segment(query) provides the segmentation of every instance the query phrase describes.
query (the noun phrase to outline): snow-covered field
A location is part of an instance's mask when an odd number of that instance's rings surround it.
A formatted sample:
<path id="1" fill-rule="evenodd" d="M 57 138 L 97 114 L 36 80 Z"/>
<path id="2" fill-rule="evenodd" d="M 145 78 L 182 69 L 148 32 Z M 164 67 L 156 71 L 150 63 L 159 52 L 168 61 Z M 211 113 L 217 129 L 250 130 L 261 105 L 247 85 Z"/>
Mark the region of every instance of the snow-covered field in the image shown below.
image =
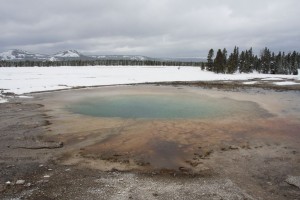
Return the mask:
<path id="1" fill-rule="evenodd" d="M 252 73 L 253 74 L 216 74 L 211 72 L 203 71 L 198 67 L 167 67 L 145 66 L 90 66 L 86 67 L 31 67 L 17 68 L 13 67 L 9 68 L 0 68 L 0 88 L 6 92 L 12 92 L 18 94 L 28 93 L 36 91 L 44 91 L 68 88 L 79 86 L 111 85 L 116 84 L 140 83 L 147 82 L 174 81 L 201 81 L 224 80 L 247 80 L 255 78 L 262 78 L 268 80 L 280 80 L 293 79 L 300 80 L 300 76 L 288 75 L 276 75 Z M 288 80 L 287 84 L 296 83 Z M 4 100 L 0 96 L 0 102 Z M 284 81 L 279 84 L 284 85 Z"/>

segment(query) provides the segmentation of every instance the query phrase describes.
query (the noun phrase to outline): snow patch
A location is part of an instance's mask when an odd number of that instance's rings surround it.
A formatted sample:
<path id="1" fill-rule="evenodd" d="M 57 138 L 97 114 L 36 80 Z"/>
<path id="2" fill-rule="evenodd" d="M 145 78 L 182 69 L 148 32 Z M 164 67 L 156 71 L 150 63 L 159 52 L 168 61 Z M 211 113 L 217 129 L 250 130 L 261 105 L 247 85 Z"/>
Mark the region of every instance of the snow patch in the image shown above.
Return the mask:
<path id="1" fill-rule="evenodd" d="M 51 62 L 56 61 L 58 60 L 54 57 L 50 57 L 49 60 L 49 61 L 53 61 Z"/>
<path id="2" fill-rule="evenodd" d="M 284 80 L 282 78 L 270 77 L 272 78 L 268 78 L 260 79 L 263 81 L 271 81 Z"/>
<path id="3" fill-rule="evenodd" d="M 300 84 L 300 83 L 298 83 L 290 81 L 286 81 L 284 82 L 276 82 L 272 84 L 283 86 L 284 85 L 296 85 Z"/>
<path id="4" fill-rule="evenodd" d="M 248 85 L 256 84 L 258 82 L 256 81 L 250 81 L 248 82 L 243 82 L 243 84 Z"/>
<path id="5" fill-rule="evenodd" d="M 218 74 L 211 72 L 203 71 L 198 67 L 180 67 L 180 71 L 177 66 L 95 66 L 73 67 L 24 67 L 20 68 L 14 67 L 6 67 L 0 68 L 0 87 L 16 94 L 21 94 L 39 91 L 45 91 L 70 88 L 75 87 L 84 86 L 128 84 L 151 82 L 184 81 L 230 81 L 239 80 L 244 81 L 256 79 L 271 78 L 294 79 L 299 79 L 299 75 L 275 75 L 254 73 L 248 74 Z M 294 84 L 299 84 L 297 83 L 291 82 Z M 280 82 L 281 84 L 286 82 Z"/>
<path id="6" fill-rule="evenodd" d="M 17 97 L 22 98 L 28 98 L 26 99 L 31 98 L 32 98 L 34 97 L 30 96 L 21 95 Z"/>
<path id="7" fill-rule="evenodd" d="M 74 57 L 72 58 L 76 57 L 80 57 L 80 55 L 77 51 L 73 50 L 67 50 L 69 51 L 64 51 L 56 54 L 53 56 L 58 57 Z"/>
<path id="8" fill-rule="evenodd" d="M 4 103 L 8 101 L 7 100 L 1 97 L 0 98 L 0 103 Z"/>

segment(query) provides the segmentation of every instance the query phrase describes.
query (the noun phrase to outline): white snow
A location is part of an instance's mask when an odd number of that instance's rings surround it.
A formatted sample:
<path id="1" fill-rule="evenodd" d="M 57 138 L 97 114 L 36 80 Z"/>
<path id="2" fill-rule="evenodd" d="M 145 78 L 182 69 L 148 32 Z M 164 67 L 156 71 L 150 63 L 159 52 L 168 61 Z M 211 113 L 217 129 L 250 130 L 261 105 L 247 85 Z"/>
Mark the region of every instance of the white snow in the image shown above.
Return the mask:
<path id="1" fill-rule="evenodd" d="M 56 61 L 58 60 L 54 57 L 51 57 L 50 56 L 49 61 Z"/>
<path id="2" fill-rule="evenodd" d="M 13 50 L 11 50 L 4 52 L 0 53 L 0 56 L 1 60 L 9 60 L 17 58 L 13 55 L 12 56 Z"/>
<path id="3" fill-rule="evenodd" d="M 8 101 L 7 100 L 2 98 L 1 96 L 0 99 L 0 103 L 4 103 Z"/>
<path id="4" fill-rule="evenodd" d="M 256 81 L 250 81 L 248 82 L 243 82 L 243 84 L 249 85 L 256 84 L 258 82 Z"/>
<path id="5" fill-rule="evenodd" d="M 18 98 L 22 98 L 29 99 L 34 97 L 31 96 L 19 95 Z"/>
<path id="6" fill-rule="evenodd" d="M 282 86 L 285 85 L 296 85 L 300 84 L 300 83 L 298 83 L 290 81 L 287 81 L 283 82 L 275 82 L 274 84 Z"/>
<path id="7" fill-rule="evenodd" d="M 283 78 L 269 77 L 268 78 L 260 79 L 263 81 L 270 81 L 283 80 Z"/>
<path id="8" fill-rule="evenodd" d="M 55 57 L 80 57 L 79 53 L 77 51 L 73 50 L 70 50 L 66 51 L 55 54 Z"/>
<path id="9" fill-rule="evenodd" d="M 18 68 L 14 67 L 4 68 L 0 68 L 0 89 L 6 89 L 10 92 L 18 94 L 28 93 L 38 91 L 45 91 L 68 88 L 79 86 L 111 85 L 116 84 L 140 83 L 149 82 L 176 81 L 202 81 L 223 80 L 227 81 L 236 80 L 245 80 L 245 81 L 256 78 L 279 78 L 300 80 L 300 76 L 290 75 L 276 75 L 252 73 L 253 74 L 216 74 L 211 72 L 203 71 L 198 67 L 180 67 L 180 68 L 172 66 L 165 67 L 161 66 L 90 66 L 86 67 L 26 67 Z"/>

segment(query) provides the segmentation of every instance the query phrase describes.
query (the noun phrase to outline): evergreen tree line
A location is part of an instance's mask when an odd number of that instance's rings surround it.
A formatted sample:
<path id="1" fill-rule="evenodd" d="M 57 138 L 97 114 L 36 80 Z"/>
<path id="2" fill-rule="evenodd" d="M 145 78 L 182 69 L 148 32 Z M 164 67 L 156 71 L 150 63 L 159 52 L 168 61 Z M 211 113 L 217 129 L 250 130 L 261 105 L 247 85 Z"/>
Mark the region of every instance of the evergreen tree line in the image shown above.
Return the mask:
<path id="1" fill-rule="evenodd" d="M 201 66 L 201 62 L 188 62 L 170 61 L 148 60 L 141 61 L 135 60 L 70 60 L 68 61 L 0 61 L 0 67 L 31 67 L 35 66 L 40 67 L 61 66 L 98 66 L 96 65 L 105 66 L 197 66 L 197 67 Z"/>
<path id="2" fill-rule="evenodd" d="M 276 53 L 272 52 L 266 47 L 261 51 L 259 56 L 253 54 L 252 48 L 239 52 L 239 47 L 234 47 L 233 51 L 228 57 L 226 47 L 222 50 L 219 48 L 214 58 L 214 50 L 210 49 L 208 53 L 206 67 L 207 71 L 212 71 L 216 73 L 233 73 L 237 72 L 246 73 L 250 73 L 256 71 L 260 73 L 271 74 L 289 74 L 298 75 L 298 70 L 296 69 L 300 69 L 300 53 L 295 51 L 287 53 L 283 52 Z"/>

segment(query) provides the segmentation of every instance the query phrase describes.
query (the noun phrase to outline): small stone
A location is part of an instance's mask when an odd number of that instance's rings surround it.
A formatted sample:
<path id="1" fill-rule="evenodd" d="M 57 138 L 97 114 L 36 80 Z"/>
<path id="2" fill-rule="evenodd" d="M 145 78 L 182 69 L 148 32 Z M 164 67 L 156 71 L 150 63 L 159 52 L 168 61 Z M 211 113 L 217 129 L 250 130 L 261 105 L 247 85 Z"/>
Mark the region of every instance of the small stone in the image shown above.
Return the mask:
<path id="1" fill-rule="evenodd" d="M 64 143 L 63 142 L 59 142 L 58 146 L 59 144 L 59 147 L 63 147 L 64 145 Z"/>
<path id="2" fill-rule="evenodd" d="M 231 145 L 229 148 L 229 149 L 234 150 L 236 150 L 240 148 L 234 145 Z"/>
<path id="3" fill-rule="evenodd" d="M 50 169 L 49 167 L 48 171 L 52 171 L 54 169 Z"/>
<path id="4" fill-rule="evenodd" d="M 50 181 L 48 180 L 40 180 L 36 182 L 39 184 L 48 183 Z"/>
<path id="5" fill-rule="evenodd" d="M 158 196 L 158 193 L 153 193 L 152 195 L 156 197 Z"/>
<path id="6" fill-rule="evenodd" d="M 221 151 L 226 151 L 228 149 L 225 147 L 221 147 Z"/>
<path id="7" fill-rule="evenodd" d="M 50 178 L 50 175 L 45 175 L 42 177 L 46 178 Z"/>
<path id="8" fill-rule="evenodd" d="M 267 182 L 268 185 L 272 185 L 272 183 L 271 182 Z"/>
<path id="9" fill-rule="evenodd" d="M 16 185 L 23 185 L 25 182 L 25 180 L 17 180 L 16 183 Z"/>
<path id="10" fill-rule="evenodd" d="M 179 170 L 182 172 L 188 172 L 190 170 L 184 167 L 179 167 Z"/>
<path id="11" fill-rule="evenodd" d="M 45 165 L 41 164 L 40 163 L 39 167 L 43 167 Z"/>
<path id="12" fill-rule="evenodd" d="M 13 184 L 9 181 L 8 180 L 5 184 L 8 186 L 12 185 Z"/>
<path id="13" fill-rule="evenodd" d="M 64 170 L 66 171 L 70 171 L 72 169 L 69 168 L 67 169 Z"/>
<path id="14" fill-rule="evenodd" d="M 29 183 L 25 184 L 26 187 L 30 187 L 31 185 L 31 183 Z"/>

